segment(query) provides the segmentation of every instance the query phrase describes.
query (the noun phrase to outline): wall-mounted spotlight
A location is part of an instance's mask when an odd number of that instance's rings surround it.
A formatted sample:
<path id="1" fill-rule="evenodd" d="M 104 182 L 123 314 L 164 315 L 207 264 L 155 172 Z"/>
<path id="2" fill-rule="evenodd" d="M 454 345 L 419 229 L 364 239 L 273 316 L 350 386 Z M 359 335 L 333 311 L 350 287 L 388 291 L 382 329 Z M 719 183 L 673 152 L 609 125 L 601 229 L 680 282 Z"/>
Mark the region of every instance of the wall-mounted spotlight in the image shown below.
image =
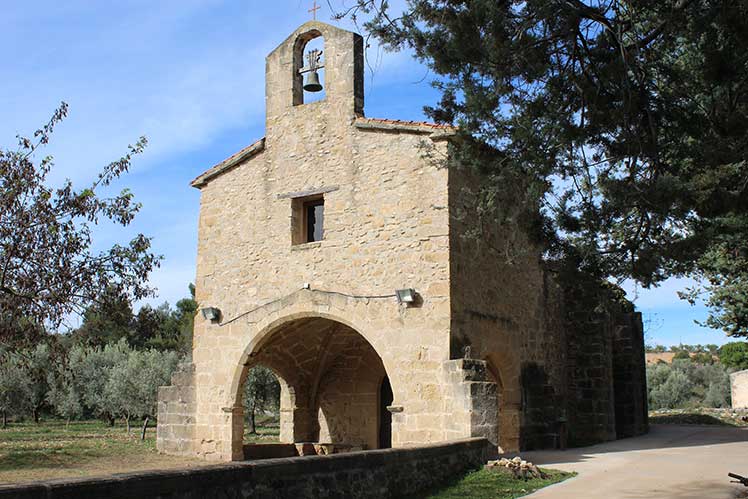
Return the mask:
<path id="1" fill-rule="evenodd" d="M 203 318 L 212 322 L 218 322 L 220 319 L 221 313 L 220 309 L 213 307 L 209 307 L 205 308 L 202 308 L 201 311 Z"/>
<path id="2" fill-rule="evenodd" d="M 397 300 L 399 304 L 405 304 L 407 305 L 415 303 L 416 299 L 416 293 L 414 289 L 410 288 L 405 288 L 407 289 L 402 289 L 396 290 L 396 294 Z"/>

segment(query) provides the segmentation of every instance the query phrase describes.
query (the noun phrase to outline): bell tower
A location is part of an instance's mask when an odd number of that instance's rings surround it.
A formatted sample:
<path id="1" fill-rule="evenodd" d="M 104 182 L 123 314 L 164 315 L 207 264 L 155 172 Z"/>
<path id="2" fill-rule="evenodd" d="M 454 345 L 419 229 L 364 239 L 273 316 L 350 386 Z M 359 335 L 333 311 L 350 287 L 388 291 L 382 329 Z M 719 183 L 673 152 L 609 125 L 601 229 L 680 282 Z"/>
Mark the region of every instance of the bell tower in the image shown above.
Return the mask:
<path id="1" fill-rule="evenodd" d="M 349 123 L 357 116 L 363 116 L 364 94 L 363 38 L 359 35 L 319 21 L 309 21 L 301 26 L 266 57 L 266 138 L 271 142 L 283 133 L 276 133 L 278 127 L 299 126 L 303 124 L 318 126 Z M 324 80 L 320 82 L 325 92 L 325 99 L 305 104 L 304 93 L 305 74 L 308 83 L 312 81 L 318 70 L 324 68 Z M 321 37 L 325 42 L 320 55 L 306 49 L 309 42 Z"/>

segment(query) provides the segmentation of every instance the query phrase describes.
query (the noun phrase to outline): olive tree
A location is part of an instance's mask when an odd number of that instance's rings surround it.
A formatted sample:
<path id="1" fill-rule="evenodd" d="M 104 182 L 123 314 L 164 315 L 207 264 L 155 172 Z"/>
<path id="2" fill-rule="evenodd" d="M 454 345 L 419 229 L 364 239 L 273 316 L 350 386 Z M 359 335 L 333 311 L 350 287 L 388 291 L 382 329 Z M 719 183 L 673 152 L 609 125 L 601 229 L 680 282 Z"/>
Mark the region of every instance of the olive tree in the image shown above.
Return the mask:
<path id="1" fill-rule="evenodd" d="M 157 402 L 158 388 L 169 384 L 173 373 L 176 369 L 179 359 L 178 353 L 173 351 L 160 351 L 152 349 L 145 351 L 131 351 L 125 361 L 117 364 L 112 369 L 105 389 L 108 399 L 112 401 L 117 411 L 125 420 L 129 431 L 131 418 L 143 418 L 143 423 L 140 439 L 144 440 L 149 421 L 157 415 Z"/>
<path id="2" fill-rule="evenodd" d="M 278 409 L 280 401 L 280 387 L 278 379 L 270 369 L 263 366 L 259 365 L 250 369 L 245 382 L 243 403 L 246 417 L 248 421 L 250 434 L 256 434 L 256 415 L 272 409 Z"/>

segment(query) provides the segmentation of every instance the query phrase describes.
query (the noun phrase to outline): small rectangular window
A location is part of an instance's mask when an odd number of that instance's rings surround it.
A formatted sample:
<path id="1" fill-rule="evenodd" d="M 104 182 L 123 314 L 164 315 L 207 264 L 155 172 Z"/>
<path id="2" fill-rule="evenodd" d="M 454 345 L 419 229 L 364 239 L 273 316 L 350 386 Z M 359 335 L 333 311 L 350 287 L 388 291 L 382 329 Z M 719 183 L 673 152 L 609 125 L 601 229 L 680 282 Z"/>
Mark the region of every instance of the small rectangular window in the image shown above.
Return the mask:
<path id="1" fill-rule="evenodd" d="M 304 207 L 306 223 L 306 242 L 313 242 L 322 240 L 323 236 L 324 206 L 324 199 L 317 199 L 319 200 L 310 201 L 305 203 Z"/>
<path id="2" fill-rule="evenodd" d="M 312 196 L 292 199 L 292 243 L 294 245 L 321 241 L 324 236 L 324 199 L 322 195 Z"/>

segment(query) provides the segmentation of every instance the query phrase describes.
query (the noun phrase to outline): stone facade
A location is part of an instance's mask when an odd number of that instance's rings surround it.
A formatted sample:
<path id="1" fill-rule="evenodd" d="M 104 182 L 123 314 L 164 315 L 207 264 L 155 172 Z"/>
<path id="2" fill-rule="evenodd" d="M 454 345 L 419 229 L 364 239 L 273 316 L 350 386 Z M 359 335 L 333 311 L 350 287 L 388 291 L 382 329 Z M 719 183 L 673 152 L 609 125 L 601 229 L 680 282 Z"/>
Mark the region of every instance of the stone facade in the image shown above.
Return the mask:
<path id="1" fill-rule="evenodd" d="M 472 437 L 485 437 L 505 451 L 565 445 L 567 434 L 585 435 L 579 441 L 615 439 L 646 430 L 643 345 L 640 316 L 630 314 L 610 315 L 578 330 L 568 327 L 565 293 L 542 265 L 539 251 L 515 224 L 497 221 L 486 229 L 478 221 L 480 176 L 459 166 L 447 166 L 454 129 L 437 125 L 365 118 L 363 114 L 363 41 L 360 36 L 317 21 L 302 26 L 267 57 L 266 137 L 210 169 L 191 184 L 201 190 L 196 291 L 199 306 L 220 308 L 221 317 L 215 322 L 196 317 L 192 362 L 160 393 L 158 446 L 164 452 L 202 455 L 207 459 L 234 460 L 243 459 L 242 385 L 250 367 L 261 363 L 276 372 L 281 383 L 281 440 L 286 443 L 323 442 L 361 448 L 400 447 Z M 306 42 L 323 36 L 326 98 L 304 105 L 299 71 Z M 305 202 L 324 202 L 324 236 L 320 241 L 304 242 Z M 407 288 L 417 291 L 414 303 L 398 303 L 394 291 Z"/>
<path id="2" fill-rule="evenodd" d="M 744 370 L 731 374 L 730 378 L 731 384 L 731 392 L 732 408 L 737 409 L 748 409 L 748 370 Z"/>

